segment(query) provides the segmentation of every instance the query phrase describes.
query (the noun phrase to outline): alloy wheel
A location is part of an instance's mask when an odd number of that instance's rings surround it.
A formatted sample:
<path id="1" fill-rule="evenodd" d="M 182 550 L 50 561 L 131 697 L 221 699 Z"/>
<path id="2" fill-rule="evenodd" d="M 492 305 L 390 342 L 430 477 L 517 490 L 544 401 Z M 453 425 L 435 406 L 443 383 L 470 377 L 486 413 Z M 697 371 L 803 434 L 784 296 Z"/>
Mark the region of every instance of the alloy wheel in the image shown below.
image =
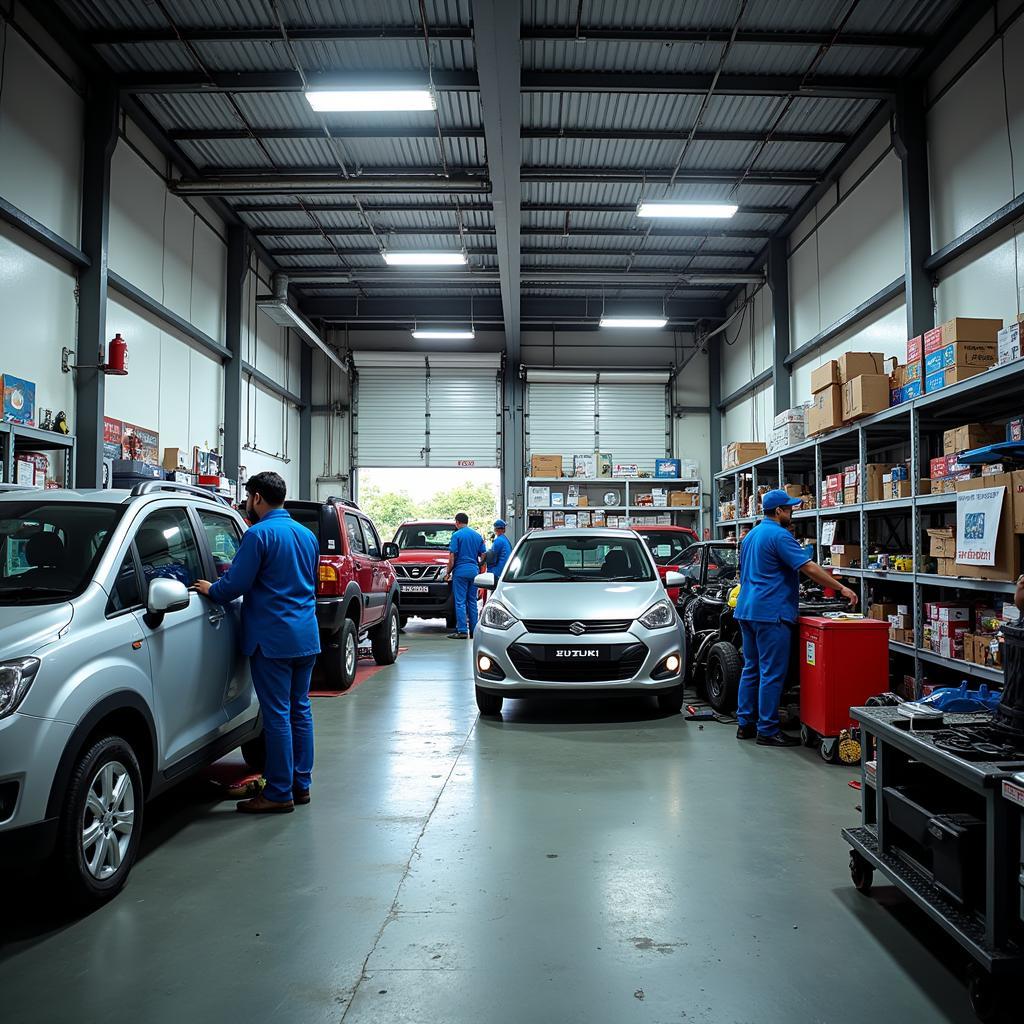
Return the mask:
<path id="1" fill-rule="evenodd" d="M 391 649 L 394 654 L 397 654 L 399 643 L 399 621 L 398 616 L 392 614 L 390 624 L 390 637 Z"/>
<path id="2" fill-rule="evenodd" d="M 82 823 L 81 848 L 84 862 L 89 873 L 98 880 L 105 881 L 118 871 L 130 846 L 134 829 L 135 809 L 134 787 L 127 769 L 120 761 L 109 761 L 99 768 L 89 785 Z"/>
<path id="3" fill-rule="evenodd" d="M 357 662 L 357 642 L 354 634 L 350 634 L 346 639 L 345 652 L 345 668 L 347 677 L 352 678 L 355 674 Z"/>

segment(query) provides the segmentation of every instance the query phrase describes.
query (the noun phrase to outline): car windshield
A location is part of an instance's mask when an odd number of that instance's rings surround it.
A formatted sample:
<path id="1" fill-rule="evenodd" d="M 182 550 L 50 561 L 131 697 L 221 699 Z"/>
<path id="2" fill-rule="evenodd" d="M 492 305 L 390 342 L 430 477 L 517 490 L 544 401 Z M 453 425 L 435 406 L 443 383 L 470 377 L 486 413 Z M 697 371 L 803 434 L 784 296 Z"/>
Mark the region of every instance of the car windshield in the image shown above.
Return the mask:
<path id="1" fill-rule="evenodd" d="M 650 561 L 639 538 L 544 535 L 526 539 L 506 569 L 502 580 L 506 583 L 555 582 L 585 581 L 592 582 L 627 581 L 634 582 L 653 580 L 654 576 Z"/>
<path id="2" fill-rule="evenodd" d="M 694 543 L 693 538 L 684 533 L 672 531 L 643 531 L 641 535 L 653 555 L 655 563 L 660 566 L 677 565 L 682 554 Z"/>
<path id="3" fill-rule="evenodd" d="M 708 567 L 707 578 L 708 582 L 725 581 L 734 579 L 738 575 L 739 557 L 739 549 L 737 545 L 730 544 L 710 546 L 708 553 Z"/>
<path id="4" fill-rule="evenodd" d="M 411 549 L 418 550 L 448 550 L 455 527 L 452 523 L 437 523 L 435 524 L 413 524 L 400 526 L 395 535 L 394 542 L 403 550 Z"/>
<path id="5" fill-rule="evenodd" d="M 56 502 L 37 499 L 33 501 L 0 501 L 0 605 L 58 602 L 81 592 L 89 582 L 111 534 L 124 512 L 124 506 L 105 503 Z"/>

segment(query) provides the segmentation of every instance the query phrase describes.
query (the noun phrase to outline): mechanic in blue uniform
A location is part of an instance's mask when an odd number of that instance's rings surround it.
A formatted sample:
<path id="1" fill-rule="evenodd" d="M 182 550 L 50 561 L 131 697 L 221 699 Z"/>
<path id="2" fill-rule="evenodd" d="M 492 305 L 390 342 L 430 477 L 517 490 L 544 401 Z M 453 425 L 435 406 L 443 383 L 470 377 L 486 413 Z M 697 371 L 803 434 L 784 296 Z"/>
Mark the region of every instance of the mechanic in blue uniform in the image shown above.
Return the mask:
<path id="1" fill-rule="evenodd" d="M 511 555 L 512 549 L 511 543 L 505 534 L 506 524 L 504 520 L 498 518 L 493 525 L 495 536 L 493 541 L 487 552 L 486 559 L 487 567 L 494 575 L 496 579 L 500 578 L 502 572 Z"/>
<path id="2" fill-rule="evenodd" d="M 448 576 L 451 581 L 455 606 L 456 622 L 456 631 L 447 635 L 452 639 L 467 639 L 476 629 L 478 616 L 476 590 L 472 585 L 475 577 L 479 572 L 481 561 L 486 555 L 486 547 L 482 536 L 468 525 L 468 515 L 459 512 L 454 519 L 458 528 L 453 534 L 449 546 Z"/>
<path id="3" fill-rule="evenodd" d="M 261 472 L 248 479 L 245 485 L 248 495 L 245 518 L 252 524 L 245 534 L 230 566 L 217 582 L 197 581 L 195 589 L 223 606 L 244 595 L 241 613 L 241 652 L 249 657 L 253 683 L 261 708 L 266 749 L 265 770 L 266 786 L 259 795 L 236 805 L 243 813 L 276 813 L 294 811 L 294 804 L 309 804 L 313 758 L 313 726 L 309 696 L 311 676 L 320 646 L 316 610 L 316 590 L 319 562 L 319 541 L 310 530 L 295 521 L 283 507 L 287 485 L 275 472 Z"/>
<path id="4" fill-rule="evenodd" d="M 798 618 L 799 576 L 801 572 L 817 583 L 836 590 L 855 607 L 858 596 L 814 562 L 790 531 L 793 507 L 801 505 L 801 499 L 789 496 L 783 489 L 767 491 L 762 500 L 764 519 L 743 539 L 740 555 L 740 587 L 735 614 L 742 632 L 744 664 L 739 685 L 737 717 L 737 739 L 756 738 L 759 745 L 782 747 L 798 745 L 799 740 L 782 733 L 779 726 L 779 706 L 789 667 L 793 628 Z"/>

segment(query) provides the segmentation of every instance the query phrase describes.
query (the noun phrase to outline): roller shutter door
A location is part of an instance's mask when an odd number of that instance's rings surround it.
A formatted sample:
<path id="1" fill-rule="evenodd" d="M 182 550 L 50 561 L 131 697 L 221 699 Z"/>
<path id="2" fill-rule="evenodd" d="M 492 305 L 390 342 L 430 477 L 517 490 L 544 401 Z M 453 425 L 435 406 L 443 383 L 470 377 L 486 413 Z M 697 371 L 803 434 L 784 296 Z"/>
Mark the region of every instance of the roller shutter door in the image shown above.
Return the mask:
<path id="1" fill-rule="evenodd" d="M 655 459 L 666 457 L 668 444 L 666 405 L 666 393 L 664 384 L 607 383 L 602 379 L 598 385 L 597 405 L 598 409 L 600 451 L 610 452 L 615 463 L 637 463 L 641 468 L 653 470 Z"/>
<path id="2" fill-rule="evenodd" d="M 592 454 L 595 450 L 595 389 L 594 382 L 584 383 L 532 383 L 528 385 L 528 418 L 527 460 L 534 454 Z"/>
<path id="3" fill-rule="evenodd" d="M 359 370 L 356 413 L 356 433 L 355 441 L 357 464 L 362 467 L 412 467 L 425 465 L 427 396 L 425 370 L 402 367 L 395 368 L 367 367 Z"/>
<path id="4" fill-rule="evenodd" d="M 429 465 L 436 467 L 455 467 L 468 464 L 487 468 L 498 467 L 501 440 L 500 395 L 497 370 L 432 366 L 429 381 L 430 442 Z"/>

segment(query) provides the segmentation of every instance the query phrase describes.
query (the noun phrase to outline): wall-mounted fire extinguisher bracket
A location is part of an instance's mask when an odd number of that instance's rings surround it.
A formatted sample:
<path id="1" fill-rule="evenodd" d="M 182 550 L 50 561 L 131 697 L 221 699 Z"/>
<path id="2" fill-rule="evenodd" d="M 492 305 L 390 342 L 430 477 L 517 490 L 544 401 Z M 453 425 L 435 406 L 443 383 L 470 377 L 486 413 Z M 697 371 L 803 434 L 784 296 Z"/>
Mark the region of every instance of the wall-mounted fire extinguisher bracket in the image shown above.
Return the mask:
<path id="1" fill-rule="evenodd" d="M 108 345 L 108 357 L 106 363 L 92 364 L 76 364 L 71 361 L 75 353 L 71 348 L 65 347 L 62 350 L 61 368 L 63 373 L 68 373 L 76 369 L 98 369 L 106 375 L 124 376 L 128 374 L 128 356 L 127 343 L 118 332 Z"/>

